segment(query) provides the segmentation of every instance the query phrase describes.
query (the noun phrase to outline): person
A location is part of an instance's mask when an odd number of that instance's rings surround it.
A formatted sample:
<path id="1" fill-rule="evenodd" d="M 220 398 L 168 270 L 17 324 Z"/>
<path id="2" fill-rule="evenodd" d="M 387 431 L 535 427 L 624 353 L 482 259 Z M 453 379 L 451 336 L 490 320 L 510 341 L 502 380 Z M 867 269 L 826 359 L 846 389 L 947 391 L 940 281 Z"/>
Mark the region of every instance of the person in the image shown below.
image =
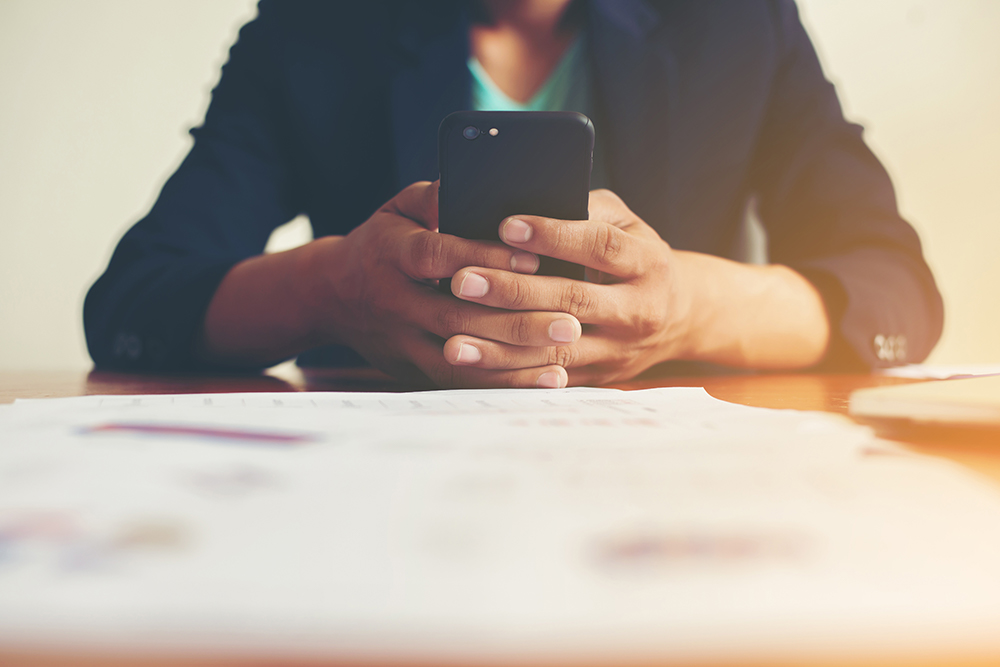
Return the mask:
<path id="1" fill-rule="evenodd" d="M 862 140 L 861 128 L 844 120 L 834 88 L 825 78 L 793 1 L 510 0 L 336 3 L 262 1 L 258 17 L 242 28 L 190 153 L 164 187 L 150 213 L 127 232 L 84 303 L 88 348 L 98 366 L 140 371 L 265 367 L 298 354 L 300 364 L 366 362 L 403 379 L 460 387 L 559 387 L 624 380 L 666 360 L 687 359 L 758 369 L 865 368 L 923 359 L 941 334 L 942 302 L 914 231 L 898 214 L 890 178 Z M 589 221 L 557 221 L 524 214 L 497 222 L 501 243 L 470 241 L 437 232 L 436 128 L 451 110 L 488 107 L 492 98 L 515 108 L 571 109 L 593 117 L 597 136 Z M 770 264 L 754 265 L 729 259 L 751 201 L 766 231 Z M 287 252 L 261 254 L 271 230 L 300 214 L 308 215 L 316 240 Z M 588 266 L 588 282 L 535 275 L 539 254 Z M 454 295 L 441 294 L 433 284 L 449 276 Z"/>

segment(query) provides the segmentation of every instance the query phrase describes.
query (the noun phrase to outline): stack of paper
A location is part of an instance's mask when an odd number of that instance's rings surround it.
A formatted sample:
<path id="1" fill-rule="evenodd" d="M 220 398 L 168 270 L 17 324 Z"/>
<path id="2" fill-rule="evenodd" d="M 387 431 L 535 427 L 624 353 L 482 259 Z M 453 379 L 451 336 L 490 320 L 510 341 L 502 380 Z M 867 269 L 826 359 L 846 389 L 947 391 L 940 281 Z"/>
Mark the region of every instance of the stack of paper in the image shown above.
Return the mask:
<path id="1" fill-rule="evenodd" d="M 977 427 L 995 429 L 1000 428 L 1000 375 L 995 375 L 940 381 L 924 382 L 902 385 L 868 388 L 856 391 L 851 396 L 849 408 L 851 414 L 857 418 L 869 420 L 902 420 L 913 423 Z M 1000 440 L 999 432 L 993 442 Z"/>
<path id="2" fill-rule="evenodd" d="M 952 465 L 879 445 L 868 430 L 831 415 L 741 407 L 713 399 L 700 389 L 673 388 L 630 392 L 611 390 L 520 390 L 369 394 L 338 393 L 101 397 L 24 401 L 0 410 L 0 647 L 62 644 L 157 650 L 172 649 L 417 659 L 608 661 L 796 655 L 1000 650 L 1000 497 L 990 485 Z"/>

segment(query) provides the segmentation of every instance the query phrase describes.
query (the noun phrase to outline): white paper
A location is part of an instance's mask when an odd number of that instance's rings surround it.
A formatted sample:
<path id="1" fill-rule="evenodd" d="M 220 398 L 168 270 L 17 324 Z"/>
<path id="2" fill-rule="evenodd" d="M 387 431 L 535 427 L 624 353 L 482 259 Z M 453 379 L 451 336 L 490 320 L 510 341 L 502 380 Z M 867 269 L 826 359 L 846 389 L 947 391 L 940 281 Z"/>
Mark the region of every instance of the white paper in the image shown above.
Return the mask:
<path id="1" fill-rule="evenodd" d="M 700 389 L 455 391 L 406 394 L 252 394 L 83 398 L 23 401 L 0 413 L 0 641 L 296 653 L 340 656 L 572 660 L 768 655 L 799 650 L 944 650 L 995 645 L 1000 619 L 1000 499 L 992 487 L 952 465 L 879 447 L 868 430 L 829 415 L 749 408 L 717 401 Z"/>
<path id="2" fill-rule="evenodd" d="M 962 364 L 956 365 L 910 364 L 903 366 L 881 369 L 877 373 L 885 376 L 915 379 L 952 379 L 996 375 L 1000 375 L 1000 364 Z"/>

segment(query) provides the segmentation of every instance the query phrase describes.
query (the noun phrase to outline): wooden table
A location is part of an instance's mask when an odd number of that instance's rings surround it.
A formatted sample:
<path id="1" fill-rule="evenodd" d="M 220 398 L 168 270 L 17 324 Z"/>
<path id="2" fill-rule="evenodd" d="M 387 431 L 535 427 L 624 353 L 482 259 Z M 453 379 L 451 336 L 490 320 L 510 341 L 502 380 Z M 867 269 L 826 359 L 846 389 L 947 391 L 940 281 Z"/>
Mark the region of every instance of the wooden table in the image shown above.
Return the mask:
<path id="1" fill-rule="evenodd" d="M 101 394 L 154 394 L 177 393 L 332 391 L 402 391 L 411 389 L 371 369 L 313 372 L 306 374 L 289 363 L 261 375 L 133 375 L 103 371 L 79 372 L 0 372 L 0 404 L 19 398 L 62 397 Z M 625 390 L 669 386 L 703 386 L 712 396 L 725 401 L 758 407 L 815 410 L 846 415 L 850 393 L 861 388 L 913 382 L 909 380 L 861 374 L 775 374 L 765 373 L 688 375 L 674 375 L 659 371 L 616 386 Z M 183 665 L 190 667 L 205 665 L 229 665 L 326 664 L 310 661 L 290 661 L 271 658 L 210 659 L 188 656 L 159 657 L 123 655 L 30 654 L 12 653 L 0 647 L 0 666 L 27 665 L 38 667 L 56 665 Z M 946 432 L 907 440 L 901 444 L 921 453 L 944 457 L 966 466 L 1000 483 L 1000 447 L 995 451 L 980 440 L 950 437 Z M 959 665 L 1000 665 L 1000 655 L 980 660 L 962 660 Z M 894 662 L 872 661 L 861 664 L 903 664 Z M 838 664 L 820 661 L 809 661 L 811 665 Z M 931 661 L 922 664 L 956 664 Z"/>

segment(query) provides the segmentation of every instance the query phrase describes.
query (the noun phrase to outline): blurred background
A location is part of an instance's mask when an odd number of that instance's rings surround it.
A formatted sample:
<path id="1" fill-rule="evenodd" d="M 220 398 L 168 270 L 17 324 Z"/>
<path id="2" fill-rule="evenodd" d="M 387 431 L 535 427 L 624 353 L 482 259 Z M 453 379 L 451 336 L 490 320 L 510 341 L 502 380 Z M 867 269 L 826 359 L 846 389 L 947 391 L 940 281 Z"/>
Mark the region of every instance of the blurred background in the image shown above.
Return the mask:
<path id="1" fill-rule="evenodd" d="M 0 0 L 0 370 L 89 368 L 82 328 L 82 304 L 87 288 L 103 270 L 120 235 L 150 207 L 160 187 L 190 148 L 189 127 L 199 124 L 238 27 L 256 14 L 251 0 Z M 1000 117 L 1000 3 L 996 0 L 799 0 L 802 14 L 830 77 L 837 85 L 848 117 L 866 126 L 866 137 L 893 177 L 904 216 L 916 226 L 944 296 L 946 308 L 945 334 L 929 361 L 940 363 L 1000 362 Z M 299 219 L 272 236 L 272 250 L 308 240 L 307 225 Z"/>

